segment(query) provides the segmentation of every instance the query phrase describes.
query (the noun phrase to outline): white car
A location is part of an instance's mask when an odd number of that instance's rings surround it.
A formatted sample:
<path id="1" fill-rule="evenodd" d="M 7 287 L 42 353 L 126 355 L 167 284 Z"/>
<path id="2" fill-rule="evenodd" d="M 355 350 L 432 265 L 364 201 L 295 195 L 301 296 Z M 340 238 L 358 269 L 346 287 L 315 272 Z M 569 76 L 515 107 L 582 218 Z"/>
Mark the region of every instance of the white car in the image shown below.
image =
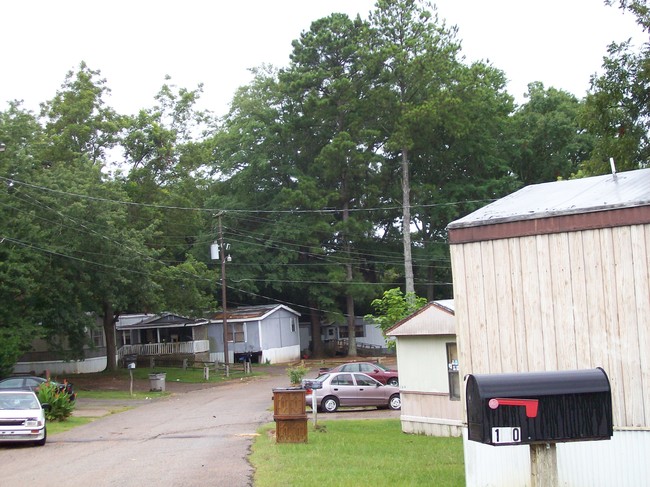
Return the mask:
<path id="1" fill-rule="evenodd" d="M 40 447 L 46 443 L 46 427 L 45 410 L 48 406 L 40 403 L 35 393 L 31 391 L 20 391 L 0 390 L 0 442 L 29 442 Z"/>

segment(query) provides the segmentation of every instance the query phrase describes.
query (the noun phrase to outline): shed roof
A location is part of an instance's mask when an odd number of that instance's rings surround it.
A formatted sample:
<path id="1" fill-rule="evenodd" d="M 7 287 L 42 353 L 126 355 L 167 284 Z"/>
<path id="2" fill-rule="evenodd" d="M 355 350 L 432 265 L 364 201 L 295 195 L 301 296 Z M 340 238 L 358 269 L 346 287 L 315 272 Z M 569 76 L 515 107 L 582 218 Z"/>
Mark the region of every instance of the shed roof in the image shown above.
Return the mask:
<path id="1" fill-rule="evenodd" d="M 454 300 L 446 300 L 432 301 L 414 313 L 393 325 L 385 334 L 389 336 L 444 335 L 456 335 L 456 324 L 454 308 Z"/>
<path id="2" fill-rule="evenodd" d="M 650 222 L 650 169 L 641 169 L 616 174 L 538 184 L 525 187 L 478 210 L 448 225 L 450 243 L 456 243 L 486 239 L 609 227 Z M 503 226 L 489 234 L 475 227 L 494 226 L 499 224 Z"/>

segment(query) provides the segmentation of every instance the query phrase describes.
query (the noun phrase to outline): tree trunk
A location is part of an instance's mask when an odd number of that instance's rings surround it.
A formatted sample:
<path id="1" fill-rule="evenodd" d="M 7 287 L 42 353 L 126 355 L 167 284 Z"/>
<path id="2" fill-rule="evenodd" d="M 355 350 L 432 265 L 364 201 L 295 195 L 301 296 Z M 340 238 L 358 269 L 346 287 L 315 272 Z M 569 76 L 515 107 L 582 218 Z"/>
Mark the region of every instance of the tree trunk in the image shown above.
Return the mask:
<path id="1" fill-rule="evenodd" d="M 348 294 L 346 297 L 347 306 L 348 348 L 348 357 L 357 357 L 358 353 L 356 343 L 355 323 L 354 304 L 354 299 L 352 295 Z"/>
<path id="2" fill-rule="evenodd" d="M 107 363 L 106 370 L 113 372 L 117 370 L 116 348 L 115 327 L 115 323 L 117 319 L 117 316 L 115 316 L 112 304 L 105 302 L 103 306 L 103 326 L 106 342 L 106 349 Z"/>
<path id="3" fill-rule="evenodd" d="M 312 345 L 312 356 L 316 358 L 324 358 L 324 348 L 322 339 L 321 334 L 321 326 L 320 315 L 318 310 L 317 303 L 311 301 L 310 306 L 311 327 Z"/>
<path id="4" fill-rule="evenodd" d="M 402 154 L 402 182 L 403 204 L 403 236 L 404 258 L 405 282 L 405 293 L 410 300 L 415 292 L 414 285 L 414 280 L 412 260 L 410 228 L 411 224 L 410 201 L 410 185 L 409 168 L 408 149 L 403 147 Z"/>

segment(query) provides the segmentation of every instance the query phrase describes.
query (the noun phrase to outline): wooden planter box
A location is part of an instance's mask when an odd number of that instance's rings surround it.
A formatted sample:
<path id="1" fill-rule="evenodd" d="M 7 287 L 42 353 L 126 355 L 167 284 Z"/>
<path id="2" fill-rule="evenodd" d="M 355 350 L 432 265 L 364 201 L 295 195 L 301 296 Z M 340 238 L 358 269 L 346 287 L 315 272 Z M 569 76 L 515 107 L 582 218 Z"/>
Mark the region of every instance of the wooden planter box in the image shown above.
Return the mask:
<path id="1" fill-rule="evenodd" d="M 277 388 L 273 389 L 274 411 L 274 420 L 276 423 L 276 443 L 307 443 L 307 419 L 305 403 L 305 390 L 301 388 Z"/>

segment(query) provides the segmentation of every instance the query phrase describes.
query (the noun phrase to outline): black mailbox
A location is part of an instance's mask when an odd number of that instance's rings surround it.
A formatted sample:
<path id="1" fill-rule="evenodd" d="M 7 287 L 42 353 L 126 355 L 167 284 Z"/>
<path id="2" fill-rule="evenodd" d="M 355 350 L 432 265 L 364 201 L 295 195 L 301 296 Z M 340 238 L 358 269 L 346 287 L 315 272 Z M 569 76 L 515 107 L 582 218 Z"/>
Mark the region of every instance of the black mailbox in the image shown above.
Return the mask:
<path id="1" fill-rule="evenodd" d="M 313 390 L 318 389 L 322 389 L 323 385 L 320 381 L 313 379 L 314 380 L 304 379 L 302 382 L 302 387 L 305 389 L 311 389 Z"/>
<path id="2" fill-rule="evenodd" d="M 466 401 L 468 421 L 468 439 L 492 445 L 528 444 L 610 439 L 613 433 L 611 390 L 608 378 L 603 368 L 585 370 L 496 374 L 467 375 L 466 392 Z"/>

